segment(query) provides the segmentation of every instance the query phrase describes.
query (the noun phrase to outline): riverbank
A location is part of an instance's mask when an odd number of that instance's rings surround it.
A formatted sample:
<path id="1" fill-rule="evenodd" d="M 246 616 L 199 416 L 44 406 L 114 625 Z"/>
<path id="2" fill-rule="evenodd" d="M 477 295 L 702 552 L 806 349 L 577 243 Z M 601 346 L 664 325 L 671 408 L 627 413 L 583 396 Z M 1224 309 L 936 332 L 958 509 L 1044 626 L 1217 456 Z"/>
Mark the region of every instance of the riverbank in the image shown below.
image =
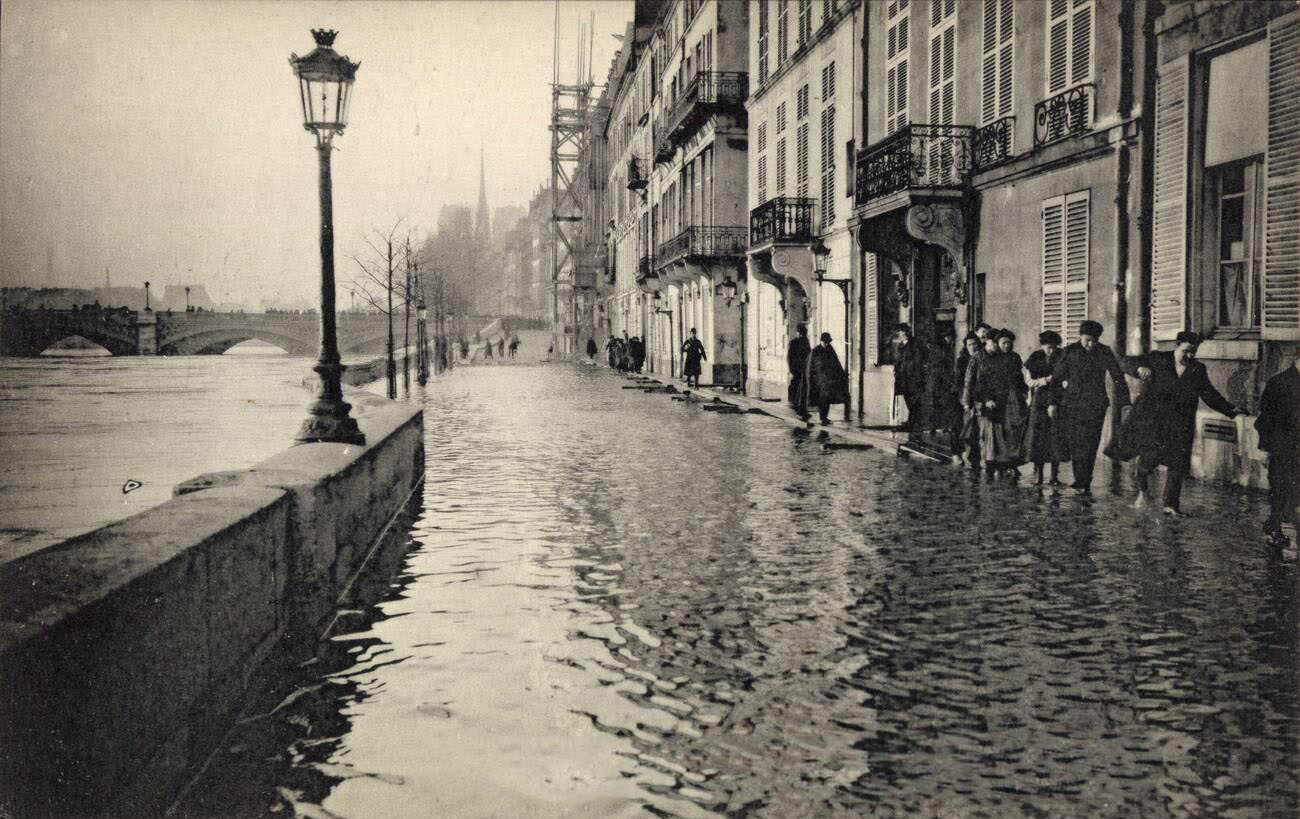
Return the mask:
<path id="1" fill-rule="evenodd" d="M 176 486 L 176 497 L 133 516 L 0 566 L 0 726 L 0 815 L 158 815 L 186 772 L 201 761 L 245 697 L 261 663 L 284 641 L 313 640 L 380 535 L 402 509 L 423 478 L 423 417 L 421 409 L 360 394 L 349 397 L 368 445 L 320 444 L 292 447 L 247 469 L 204 475 Z"/>

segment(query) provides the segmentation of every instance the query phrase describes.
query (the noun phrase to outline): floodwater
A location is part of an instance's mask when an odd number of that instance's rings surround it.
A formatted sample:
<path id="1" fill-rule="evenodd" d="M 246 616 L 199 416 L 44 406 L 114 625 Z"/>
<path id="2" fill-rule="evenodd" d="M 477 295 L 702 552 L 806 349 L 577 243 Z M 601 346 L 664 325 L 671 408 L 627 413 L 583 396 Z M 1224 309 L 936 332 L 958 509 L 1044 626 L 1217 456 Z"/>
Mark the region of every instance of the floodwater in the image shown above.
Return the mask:
<path id="1" fill-rule="evenodd" d="M 311 394 L 301 385 L 313 362 L 310 358 L 289 357 L 277 348 L 239 345 L 224 356 L 154 357 L 115 357 L 80 354 L 34 358 L 0 358 L 0 552 L 0 561 L 9 560 L 136 513 L 170 499 L 174 485 L 204 472 L 246 468 L 290 446 L 306 412 Z M 139 488 L 123 492 L 128 481 L 139 482 Z"/>
<path id="2" fill-rule="evenodd" d="M 1121 496 L 1059 496 L 880 451 L 823 450 L 816 438 L 759 415 L 724 415 L 620 387 L 627 382 L 601 369 L 554 367 L 457 369 L 426 396 L 427 474 L 422 506 L 376 596 L 341 608 L 333 638 L 248 713 L 174 812 L 181 816 L 435 817 L 814 816 L 1294 816 L 1298 806 L 1296 569 L 1294 556 L 1270 558 L 1256 535 L 1263 513 L 1260 497 L 1190 486 L 1184 503 L 1197 517 L 1173 521 L 1132 511 Z"/>

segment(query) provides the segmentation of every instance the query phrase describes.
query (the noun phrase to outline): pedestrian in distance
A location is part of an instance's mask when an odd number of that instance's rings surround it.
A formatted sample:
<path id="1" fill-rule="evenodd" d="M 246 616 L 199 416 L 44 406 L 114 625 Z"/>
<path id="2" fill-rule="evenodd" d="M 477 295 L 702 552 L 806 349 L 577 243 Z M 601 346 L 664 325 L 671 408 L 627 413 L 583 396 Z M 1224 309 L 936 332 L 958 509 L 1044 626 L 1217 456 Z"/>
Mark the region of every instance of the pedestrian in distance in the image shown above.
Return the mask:
<path id="1" fill-rule="evenodd" d="M 632 371 L 639 374 L 643 367 L 645 356 L 645 346 L 643 341 L 637 336 L 632 336 L 629 342 L 630 356 L 630 364 Z"/>
<path id="2" fill-rule="evenodd" d="M 504 335 L 502 338 L 498 340 L 497 347 L 497 353 L 498 357 L 504 359 L 505 357 L 505 349 L 506 343 Z"/>
<path id="3" fill-rule="evenodd" d="M 963 339 L 963 350 L 959 355 L 954 367 L 954 382 L 957 395 L 960 425 L 957 431 L 954 446 L 954 453 L 959 460 L 965 457 L 970 467 L 977 470 L 981 467 L 979 437 L 978 416 L 972 408 L 967 407 L 963 396 L 967 377 L 974 362 L 984 355 L 982 340 L 972 331 Z"/>
<path id="4" fill-rule="evenodd" d="M 697 337 L 697 332 L 695 328 L 691 328 L 687 339 L 681 349 L 684 359 L 683 373 L 687 381 L 688 386 L 698 388 L 699 379 L 702 369 L 701 363 L 707 356 L 703 345 Z"/>
<path id="5" fill-rule="evenodd" d="M 997 474 L 1015 477 L 1022 462 L 1021 451 L 1027 413 L 1025 399 L 1027 388 L 1022 375 L 1023 361 L 1013 349 L 1015 335 L 1010 329 L 1001 329 L 994 334 L 995 351 L 976 360 L 967 378 L 964 404 L 974 409 L 979 416 L 980 448 L 986 472 L 990 476 Z"/>
<path id="6" fill-rule="evenodd" d="M 1291 544 L 1282 528 L 1284 522 L 1297 523 L 1296 509 L 1300 501 L 1300 352 L 1297 352 L 1293 364 L 1271 377 L 1266 385 L 1261 398 L 1259 415 L 1255 423 L 1259 438 L 1259 448 L 1268 453 L 1268 470 L 1270 513 L 1264 527 L 1269 544 L 1279 550 Z"/>
<path id="7" fill-rule="evenodd" d="M 1033 464 L 1035 484 L 1042 485 L 1045 463 L 1050 469 L 1049 486 L 1059 486 L 1059 463 L 1067 459 L 1067 450 L 1063 440 L 1063 433 L 1058 430 L 1055 408 L 1057 387 L 1052 384 L 1052 374 L 1061 357 L 1061 335 L 1049 329 L 1039 334 L 1040 349 L 1032 353 L 1025 362 L 1025 369 L 1028 374 L 1027 383 L 1030 389 L 1029 414 L 1023 448 L 1023 459 Z"/>
<path id="8" fill-rule="evenodd" d="M 796 328 L 797 336 L 788 343 L 787 360 L 789 372 L 788 400 L 795 412 L 802 420 L 807 421 L 809 417 L 807 399 L 807 386 L 805 381 L 808 359 L 811 352 L 811 345 L 807 335 L 807 325 L 799 322 Z"/>
<path id="9" fill-rule="evenodd" d="M 894 395 L 902 397 L 908 412 L 908 417 L 905 427 L 909 441 L 917 440 L 925 430 L 924 408 L 927 383 L 927 353 L 923 343 L 915 338 L 909 324 L 903 323 L 897 326 L 894 339 L 896 346 L 894 373 Z"/>
<path id="10" fill-rule="evenodd" d="M 1094 320 L 1085 320 L 1080 324 L 1078 341 L 1066 346 L 1053 372 L 1051 384 L 1059 389 L 1054 398 L 1058 415 L 1058 428 L 1063 430 L 1067 451 L 1072 464 L 1073 479 L 1072 488 L 1084 494 L 1089 494 L 1102 431 L 1110 403 L 1106 388 L 1106 376 L 1111 376 L 1117 405 L 1123 413 L 1131 403 L 1127 383 L 1113 351 L 1099 340 L 1105 328 Z"/>
<path id="11" fill-rule="evenodd" d="M 954 349 L 955 337 L 950 328 L 943 328 L 937 336 L 937 345 L 932 352 L 929 371 L 933 380 L 933 394 L 934 418 L 931 426 L 946 436 L 949 450 L 956 453 L 962 424 L 961 389 L 965 380 L 958 380 L 956 376 Z"/>
<path id="12" fill-rule="evenodd" d="M 1127 360 L 1124 367 L 1143 382 L 1143 389 L 1111 446 L 1107 448 L 1107 456 L 1120 460 L 1137 459 L 1137 495 L 1134 508 L 1145 508 L 1149 503 L 1150 478 L 1159 466 L 1166 466 L 1166 478 L 1163 491 L 1163 510 L 1166 515 L 1181 516 L 1180 503 L 1181 487 L 1188 471 L 1195 433 L 1197 404 L 1202 400 L 1211 408 L 1232 418 L 1241 413 L 1213 387 L 1203 364 L 1194 359 L 1202 338 L 1194 332 L 1184 331 L 1177 334 L 1173 351 L 1158 351 Z"/>
<path id="13" fill-rule="evenodd" d="M 594 337 L 589 337 L 586 346 L 586 353 L 589 360 L 593 363 L 595 362 L 595 358 L 598 352 L 598 348 Z"/>
<path id="14" fill-rule="evenodd" d="M 806 386 L 806 406 L 817 406 L 819 413 L 820 423 L 824 426 L 829 424 L 829 409 L 832 404 L 849 404 L 848 377 L 832 345 L 832 336 L 828 333 L 821 333 L 820 344 L 812 350 L 808 358 L 805 380 Z"/>
<path id="15" fill-rule="evenodd" d="M 605 347 L 608 364 L 611 369 L 617 369 L 618 364 L 617 351 L 617 338 L 611 335 L 607 340 Z"/>

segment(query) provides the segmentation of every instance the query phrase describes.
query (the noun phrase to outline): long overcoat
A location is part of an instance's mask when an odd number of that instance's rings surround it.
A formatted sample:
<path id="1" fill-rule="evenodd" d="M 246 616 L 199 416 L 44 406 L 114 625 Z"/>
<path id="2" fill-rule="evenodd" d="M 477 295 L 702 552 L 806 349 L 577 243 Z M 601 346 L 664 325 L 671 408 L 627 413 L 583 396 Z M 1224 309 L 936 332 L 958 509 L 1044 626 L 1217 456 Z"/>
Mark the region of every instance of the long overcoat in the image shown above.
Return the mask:
<path id="1" fill-rule="evenodd" d="M 1060 390 L 1053 398 L 1059 408 L 1058 423 L 1071 459 L 1086 459 L 1094 455 L 1100 442 L 1100 436 L 1110 402 L 1104 385 L 1108 373 L 1114 385 L 1117 406 L 1128 406 L 1131 402 L 1128 386 L 1114 353 L 1106 344 L 1096 343 L 1090 352 L 1077 341 L 1063 348 L 1061 358 L 1053 370 L 1052 385 Z"/>
<path id="2" fill-rule="evenodd" d="M 788 397 L 790 402 L 801 414 L 806 407 L 805 398 L 805 379 L 808 360 L 811 352 L 810 342 L 807 336 L 800 335 L 792 339 L 789 343 L 787 351 L 787 360 L 789 372 L 789 386 Z"/>
<path id="3" fill-rule="evenodd" d="M 997 352 L 978 358 L 968 372 L 965 388 L 966 403 L 976 408 L 979 415 L 981 454 L 986 462 L 1010 465 L 1021 463 L 1021 447 L 1026 416 L 1025 394 L 1027 390 L 1022 373 L 1022 360 L 1016 352 Z M 993 402 L 994 406 L 988 407 L 987 402 Z"/>
<path id="4" fill-rule="evenodd" d="M 1140 455 L 1154 464 L 1164 465 L 1173 470 L 1188 472 L 1195 433 L 1197 405 L 1202 400 L 1212 409 L 1229 416 L 1236 415 L 1235 407 L 1217 391 L 1209 381 L 1205 365 L 1195 359 L 1188 361 L 1181 377 L 1177 374 L 1172 351 L 1160 351 L 1127 360 L 1125 368 L 1136 376 L 1138 367 L 1150 367 L 1151 375 L 1122 428 L 1113 451 L 1122 459 Z"/>
<path id="5" fill-rule="evenodd" d="M 1300 458 L 1300 372 L 1294 365 L 1268 379 L 1261 398 L 1259 415 L 1255 424 L 1259 437 L 1259 448 L 1279 458 Z"/>
<path id="6" fill-rule="evenodd" d="M 1053 383 L 1032 387 L 1029 405 L 1029 419 L 1026 429 L 1023 450 L 1024 459 L 1028 462 L 1038 464 L 1059 462 L 1067 459 L 1068 455 L 1062 432 L 1056 429 L 1057 422 L 1047 412 L 1049 406 L 1055 402 L 1058 389 Z M 1031 380 L 1050 377 L 1062 354 L 1058 348 L 1050 357 L 1041 350 L 1034 351 L 1024 363 Z"/>
<path id="7" fill-rule="evenodd" d="M 807 386 L 807 406 L 816 406 L 847 403 L 849 399 L 848 381 L 847 374 L 840 362 L 834 348 L 826 345 L 819 345 L 812 350 L 808 358 L 806 382 Z"/>

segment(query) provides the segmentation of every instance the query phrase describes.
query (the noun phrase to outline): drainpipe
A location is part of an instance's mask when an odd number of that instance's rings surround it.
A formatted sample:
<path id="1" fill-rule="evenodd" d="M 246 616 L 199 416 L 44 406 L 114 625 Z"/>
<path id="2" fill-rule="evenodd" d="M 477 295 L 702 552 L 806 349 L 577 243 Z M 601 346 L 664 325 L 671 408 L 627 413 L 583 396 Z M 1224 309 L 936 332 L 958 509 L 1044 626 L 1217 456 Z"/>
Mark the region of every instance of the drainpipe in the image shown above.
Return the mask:
<path id="1" fill-rule="evenodd" d="M 854 248 L 853 263 L 858 269 L 858 319 L 859 353 L 858 414 L 859 426 L 865 422 L 865 383 L 867 340 L 866 266 L 860 239 L 861 225 L 853 230 L 852 240 Z M 862 144 L 866 144 L 868 135 L 867 96 L 869 73 L 869 55 L 870 7 L 865 3 L 860 7 L 862 16 L 861 52 L 864 56 L 861 69 L 862 104 L 861 108 Z M 856 205 L 856 152 L 857 146 L 855 142 L 850 162 L 849 175 L 854 180 L 852 208 Z M 852 19 L 855 26 L 859 10 L 854 10 Z M 856 59 L 857 51 L 855 47 L 852 59 Z M 852 36 L 856 42 L 857 34 L 855 30 Z M 854 67 L 855 75 L 858 69 Z"/>
<path id="2" fill-rule="evenodd" d="M 1133 49 L 1136 44 L 1134 28 L 1134 17 L 1132 4 L 1125 2 L 1120 5 L 1119 20 L 1121 43 L 1120 51 L 1119 94 L 1117 109 L 1121 132 L 1116 154 L 1115 237 L 1113 304 L 1115 319 L 1115 353 L 1120 356 L 1128 355 L 1128 315 L 1129 255 L 1130 240 L 1129 229 L 1130 215 L 1129 202 L 1131 151 L 1126 133 L 1133 103 L 1134 69 Z"/>
<path id="3" fill-rule="evenodd" d="M 1140 154 L 1139 223 L 1139 279 L 1137 292 L 1139 329 L 1139 353 L 1146 353 L 1151 349 L 1150 324 L 1151 296 L 1151 268 L 1153 253 L 1153 219 L 1151 214 L 1154 204 L 1154 129 L 1157 64 L 1158 58 L 1155 23 L 1164 10 L 1163 4 L 1157 0 L 1146 0 L 1142 25 L 1143 67 L 1139 145 Z"/>

